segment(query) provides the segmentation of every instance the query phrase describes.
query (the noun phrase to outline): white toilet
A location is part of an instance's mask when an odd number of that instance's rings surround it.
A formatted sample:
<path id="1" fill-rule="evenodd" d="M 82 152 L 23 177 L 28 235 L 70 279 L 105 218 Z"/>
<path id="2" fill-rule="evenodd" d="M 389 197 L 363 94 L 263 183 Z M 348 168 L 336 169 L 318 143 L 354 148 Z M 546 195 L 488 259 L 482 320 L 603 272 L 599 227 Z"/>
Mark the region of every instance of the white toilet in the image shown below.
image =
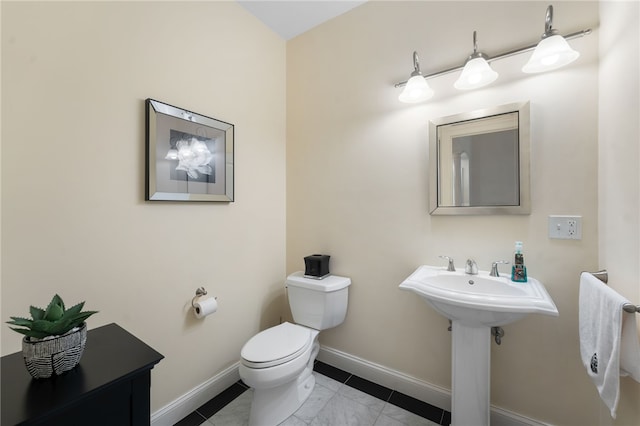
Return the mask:
<path id="1" fill-rule="evenodd" d="M 276 426 L 294 413 L 309 396 L 315 384 L 315 379 L 312 373 L 314 362 L 319 350 L 318 336 L 320 331 L 337 326 L 344 321 L 347 312 L 349 278 L 330 275 L 321 280 L 304 277 L 302 272 L 296 272 L 287 277 L 286 284 L 289 302 L 295 324 L 286 322 L 263 331 L 251 338 L 242 348 L 239 372 L 241 379 L 255 390 L 250 413 L 249 426 Z"/>

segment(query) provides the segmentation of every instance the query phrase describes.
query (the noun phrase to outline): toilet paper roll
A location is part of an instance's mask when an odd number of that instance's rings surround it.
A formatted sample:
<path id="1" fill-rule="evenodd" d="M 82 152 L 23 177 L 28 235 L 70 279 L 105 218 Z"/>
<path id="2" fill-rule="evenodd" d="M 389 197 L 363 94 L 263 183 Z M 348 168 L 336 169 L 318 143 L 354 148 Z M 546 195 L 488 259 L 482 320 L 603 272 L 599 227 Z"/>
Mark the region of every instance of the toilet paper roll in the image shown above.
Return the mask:
<path id="1" fill-rule="evenodd" d="M 201 299 L 194 303 L 194 313 L 197 318 L 202 318 L 216 312 L 218 307 L 217 300 L 214 298 L 209 298 L 205 299 Z"/>

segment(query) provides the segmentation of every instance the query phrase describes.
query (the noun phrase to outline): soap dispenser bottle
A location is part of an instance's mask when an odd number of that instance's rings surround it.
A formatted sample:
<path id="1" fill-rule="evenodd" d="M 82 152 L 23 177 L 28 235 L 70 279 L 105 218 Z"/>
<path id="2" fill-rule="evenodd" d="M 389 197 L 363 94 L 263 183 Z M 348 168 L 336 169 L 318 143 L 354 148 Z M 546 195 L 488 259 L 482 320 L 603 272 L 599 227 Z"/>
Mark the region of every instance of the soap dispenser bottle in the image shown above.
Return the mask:
<path id="1" fill-rule="evenodd" d="M 514 263 L 512 267 L 512 272 L 511 277 L 512 281 L 517 282 L 527 282 L 527 276 L 526 267 L 524 262 L 523 247 L 523 243 L 520 241 L 516 241 L 515 246 Z"/>

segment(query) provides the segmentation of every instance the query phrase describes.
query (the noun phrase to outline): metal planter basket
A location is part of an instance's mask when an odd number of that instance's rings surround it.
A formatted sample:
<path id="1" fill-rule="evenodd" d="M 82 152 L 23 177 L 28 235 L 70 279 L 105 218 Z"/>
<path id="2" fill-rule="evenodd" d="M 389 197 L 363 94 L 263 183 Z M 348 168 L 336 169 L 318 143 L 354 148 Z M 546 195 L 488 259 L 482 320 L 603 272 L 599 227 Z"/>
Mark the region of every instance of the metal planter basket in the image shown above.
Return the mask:
<path id="1" fill-rule="evenodd" d="M 22 350 L 25 364 L 27 369 L 33 378 L 48 378 L 54 375 L 59 375 L 74 368 L 79 363 L 85 348 L 87 333 L 86 323 L 83 323 L 79 329 L 54 338 L 44 340 L 30 341 L 29 337 L 24 337 L 22 341 Z"/>

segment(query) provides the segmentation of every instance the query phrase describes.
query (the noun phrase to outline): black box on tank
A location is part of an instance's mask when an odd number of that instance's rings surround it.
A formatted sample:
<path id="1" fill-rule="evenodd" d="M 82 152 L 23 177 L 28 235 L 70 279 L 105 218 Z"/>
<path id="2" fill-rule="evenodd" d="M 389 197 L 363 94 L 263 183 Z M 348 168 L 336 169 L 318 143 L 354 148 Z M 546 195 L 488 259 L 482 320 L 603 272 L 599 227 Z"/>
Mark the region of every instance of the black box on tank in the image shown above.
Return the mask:
<path id="1" fill-rule="evenodd" d="M 314 254 L 304 258 L 305 266 L 305 271 L 304 276 L 311 278 L 320 279 L 326 277 L 329 273 L 329 263 L 330 255 Z"/>

